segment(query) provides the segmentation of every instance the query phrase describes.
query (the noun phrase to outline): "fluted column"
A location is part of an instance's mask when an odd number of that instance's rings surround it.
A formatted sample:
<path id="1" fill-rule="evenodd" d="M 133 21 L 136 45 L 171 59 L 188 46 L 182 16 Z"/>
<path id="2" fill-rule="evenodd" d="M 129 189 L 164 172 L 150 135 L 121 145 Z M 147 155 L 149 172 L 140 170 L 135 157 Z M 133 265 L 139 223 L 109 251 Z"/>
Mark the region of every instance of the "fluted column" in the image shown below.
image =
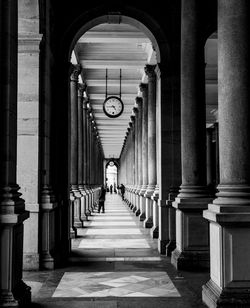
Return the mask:
<path id="1" fill-rule="evenodd" d="M 73 198 L 79 197 L 78 182 L 78 77 L 81 71 L 81 69 L 80 65 L 72 65 L 72 72 L 70 78 L 70 85 L 71 107 L 71 130 L 70 137 L 71 135 L 70 142 L 71 166 L 70 179 L 71 177 L 71 194 Z"/>
<path id="2" fill-rule="evenodd" d="M 142 93 L 143 108 L 142 109 L 142 186 L 140 192 L 140 202 L 141 206 L 140 221 L 144 221 L 146 217 L 146 199 L 144 195 L 146 191 L 148 183 L 148 85 L 146 84 L 141 83 L 140 86 L 140 90 Z"/>
<path id="3" fill-rule="evenodd" d="M 82 218 L 83 221 L 84 219 L 88 220 L 88 210 L 87 212 L 88 198 L 87 179 L 88 162 L 87 159 L 87 124 L 88 126 L 87 120 L 88 122 L 87 115 L 87 100 L 85 97 L 82 102 L 82 164 L 83 172 L 82 176 L 83 182 L 83 186 L 85 195 L 83 207 L 81 212 Z"/>
<path id="4" fill-rule="evenodd" d="M 138 185 L 138 110 L 137 106 L 133 108 L 133 111 L 135 115 L 135 125 L 134 123 L 135 129 L 135 182 L 133 192 L 133 206 L 132 208 L 134 213 L 137 209 L 136 198 L 136 193 Z"/>
<path id="5" fill-rule="evenodd" d="M 23 238 L 23 221 L 29 217 L 29 213 L 25 209 L 24 200 L 20 198 L 19 187 L 16 182 L 17 142 L 17 22 L 17 1 L 9 0 L 4 0 L 0 2 L 0 18 L 1 22 L 0 31 L 0 52 L 1 56 L 0 63 L 0 214 L 1 226 L 0 249 L 1 253 L 0 266 L 1 279 L 0 300 L 0 305 L 6 307 L 23 305 L 28 306 L 31 299 L 30 287 L 25 284 L 22 279 Z"/>
<path id="6" fill-rule="evenodd" d="M 84 180 L 83 176 L 84 168 L 84 158 L 83 137 L 84 133 L 83 128 L 84 119 L 83 118 L 83 108 L 84 96 L 84 92 L 86 89 L 86 85 L 87 84 L 83 83 L 82 84 L 78 84 L 78 109 L 77 113 L 78 117 L 78 189 L 80 193 L 80 200 L 77 213 L 75 215 L 75 221 L 77 221 L 78 226 L 84 227 L 83 226 L 83 222 L 86 218 L 85 214 L 86 210 L 85 211 L 86 203 L 86 193 L 84 187 Z"/>
<path id="7" fill-rule="evenodd" d="M 176 214 L 176 233 L 177 247 L 172 254 L 172 263 L 179 269 L 203 267 L 209 267 L 208 225 L 202 216 L 202 211 L 207 208 L 207 204 L 212 200 L 209 197 L 206 185 L 206 132 L 205 109 L 205 86 L 204 45 L 199 30 L 198 10 L 199 0 L 182 0 L 182 7 L 181 44 L 181 145 L 182 153 L 182 182 L 180 192 L 172 205 L 177 209 Z"/>
<path id="8" fill-rule="evenodd" d="M 137 141 L 138 145 L 137 147 L 138 151 L 137 160 L 138 160 L 137 165 L 138 170 L 137 171 L 138 179 L 138 183 L 136 193 L 136 208 L 137 206 L 136 216 L 140 215 L 141 211 L 140 197 L 139 194 L 141 189 L 142 183 L 142 98 L 140 97 L 136 97 L 136 102 L 138 110 L 137 119 Z"/>
<path id="9" fill-rule="evenodd" d="M 80 195 L 81 197 L 78 187 L 78 77 L 81 71 L 80 65 L 71 65 L 70 86 L 70 101 L 71 119 L 70 123 L 71 127 L 70 136 L 70 179 L 71 188 L 70 192 L 71 202 L 72 207 L 71 210 L 71 227 L 70 231 L 71 237 L 75 237 L 77 233 L 75 225 L 75 216 L 80 203 L 79 201 Z"/>
<path id="10" fill-rule="evenodd" d="M 203 301 L 210 307 L 250 307 L 250 251 L 249 247 L 250 233 L 250 145 L 250 131 L 249 127 L 250 119 L 250 111 L 249 107 L 250 95 L 250 62 L 249 58 L 250 50 L 249 37 L 250 33 L 249 22 L 250 17 L 249 2 L 241 0 L 218 0 L 218 69 L 219 83 L 218 92 L 219 146 L 220 168 L 220 182 L 216 199 L 208 206 L 208 210 L 204 211 L 204 216 L 210 223 L 210 254 L 211 258 L 210 267 L 210 280 L 203 288 Z"/>
<path id="11" fill-rule="evenodd" d="M 147 189 L 145 193 L 146 201 L 146 218 L 144 222 L 144 227 L 149 228 L 153 227 L 153 221 L 152 202 L 151 198 L 153 195 L 157 182 L 156 171 L 157 173 L 156 156 L 156 82 L 155 65 L 146 65 L 145 70 L 146 75 L 147 73 L 148 79 L 148 184 Z"/>
<path id="12" fill-rule="evenodd" d="M 85 189 L 86 189 L 87 193 L 87 214 L 90 215 L 91 215 L 91 192 L 90 179 L 91 165 L 90 148 L 91 144 L 90 140 L 91 122 L 91 118 L 90 114 L 91 112 L 91 108 L 88 104 L 87 115 L 87 134 L 86 139 L 87 147 L 86 145 L 87 153 L 87 162 L 86 183 L 87 185 Z"/>
<path id="13" fill-rule="evenodd" d="M 84 193 L 83 180 L 83 108 L 84 92 L 86 89 L 86 84 L 82 83 L 84 84 L 78 84 L 78 188 L 81 194 Z"/>
<path id="14" fill-rule="evenodd" d="M 170 187 L 167 198 L 166 203 L 166 209 L 162 207 L 159 209 L 162 211 L 167 210 L 165 221 L 167 220 L 168 224 L 162 225 L 165 230 L 161 230 L 161 234 L 163 233 L 162 239 L 162 243 L 166 242 L 166 250 L 165 254 L 168 256 L 171 256 L 172 252 L 176 247 L 176 210 L 173 206 L 173 203 L 179 192 L 179 187 L 181 183 L 181 126 L 180 87 L 180 77 L 178 73 L 178 76 L 171 76 L 171 86 L 172 90 L 170 94 L 172 98 L 171 109 L 172 110 L 171 125 L 170 143 L 170 147 L 171 151 L 170 154 L 169 165 L 170 165 L 168 174 L 170 174 L 171 181 L 170 182 Z M 178 56 L 173 65 L 177 66 L 179 61 L 179 57 Z"/>
<path id="15" fill-rule="evenodd" d="M 39 69 L 41 78 L 39 78 L 40 95 L 39 100 L 39 133 L 40 137 L 38 149 L 39 153 L 41 173 L 39 178 L 40 184 L 40 210 L 39 223 L 40 227 L 38 236 L 40 241 L 39 249 L 39 262 L 40 268 L 46 269 L 50 269 L 54 268 L 56 260 L 55 259 L 56 256 L 55 251 L 60 250 L 62 254 L 66 256 L 70 249 L 70 242 L 68 234 L 68 231 L 64 233 L 60 229 L 61 222 L 56 225 L 55 218 L 55 212 L 63 221 L 63 217 L 68 222 L 68 214 L 70 210 L 70 206 L 60 206 L 56 199 L 52 186 L 52 170 L 53 166 L 52 161 L 52 147 L 53 143 L 52 136 L 52 108 L 53 102 L 51 86 L 53 77 L 52 68 L 52 56 L 50 46 L 50 34 L 48 30 L 51 25 L 51 21 L 49 15 L 50 6 L 48 3 L 45 7 L 46 21 L 46 30 L 43 36 L 40 46 L 40 56 Z M 67 63 L 67 73 L 70 74 L 70 68 L 71 64 Z M 31 18 L 33 19 L 34 13 L 33 13 Z M 27 263 L 31 261 L 28 259 Z"/>

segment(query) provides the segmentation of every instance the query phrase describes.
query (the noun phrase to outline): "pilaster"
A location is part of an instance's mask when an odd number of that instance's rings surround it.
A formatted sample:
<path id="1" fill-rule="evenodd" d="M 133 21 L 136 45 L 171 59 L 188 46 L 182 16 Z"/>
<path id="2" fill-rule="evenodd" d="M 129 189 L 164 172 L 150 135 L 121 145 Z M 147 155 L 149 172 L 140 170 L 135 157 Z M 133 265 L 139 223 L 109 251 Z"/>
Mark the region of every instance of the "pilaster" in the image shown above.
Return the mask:
<path id="1" fill-rule="evenodd" d="M 25 210 L 24 200 L 20 196 L 19 187 L 16 182 L 17 146 L 17 66 L 18 43 L 17 38 L 18 20 L 17 1 L 3 0 L 0 5 L 0 17 L 1 21 L 0 34 L 0 52 L 1 56 L 0 67 L 0 127 L 1 131 L 0 136 L 0 249 L 1 253 L 0 266 L 1 279 L 0 292 L 0 306 L 8 307 L 27 306 L 30 304 L 31 296 L 30 288 L 22 281 L 23 259 L 23 239 L 24 235 L 23 226 L 24 221 L 29 217 L 29 212 Z"/>

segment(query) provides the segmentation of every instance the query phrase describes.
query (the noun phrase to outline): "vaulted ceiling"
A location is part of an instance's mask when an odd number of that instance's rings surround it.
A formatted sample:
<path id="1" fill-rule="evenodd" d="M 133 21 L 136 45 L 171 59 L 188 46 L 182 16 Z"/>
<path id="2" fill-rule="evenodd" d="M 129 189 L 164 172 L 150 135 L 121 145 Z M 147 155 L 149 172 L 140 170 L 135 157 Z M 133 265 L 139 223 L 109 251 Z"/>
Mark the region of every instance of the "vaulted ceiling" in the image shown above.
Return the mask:
<path id="1" fill-rule="evenodd" d="M 80 63 L 82 67 L 81 79 L 85 81 L 87 85 L 87 94 L 96 124 L 97 129 L 104 153 L 105 158 L 119 158 L 127 129 L 135 102 L 135 97 L 142 94 L 139 91 L 139 83 L 148 81 L 144 71 L 145 64 L 156 64 L 156 55 L 153 49 L 150 41 L 145 34 L 133 26 L 126 24 L 109 24 L 105 23 L 94 27 L 83 35 L 76 43 L 72 57 L 72 62 Z M 206 68 L 207 123 L 215 122 L 217 103 L 217 40 L 214 35 L 208 41 L 205 48 Z M 121 91 L 121 98 L 124 103 L 124 111 L 122 115 L 117 118 L 110 118 L 105 115 L 103 111 L 103 103 L 106 97 L 106 91 L 109 97 L 112 95 L 119 96 Z"/>

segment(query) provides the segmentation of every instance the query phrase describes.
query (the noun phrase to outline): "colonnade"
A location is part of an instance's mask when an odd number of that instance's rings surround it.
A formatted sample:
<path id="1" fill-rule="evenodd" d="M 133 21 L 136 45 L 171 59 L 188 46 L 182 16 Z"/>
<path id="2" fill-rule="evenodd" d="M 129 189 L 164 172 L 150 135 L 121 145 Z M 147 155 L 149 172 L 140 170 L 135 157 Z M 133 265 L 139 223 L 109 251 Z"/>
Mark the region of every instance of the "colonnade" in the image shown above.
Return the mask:
<path id="1" fill-rule="evenodd" d="M 218 49 L 219 91 L 218 114 L 219 170 L 215 169 L 218 184 L 216 197 L 208 187 L 212 180 L 209 171 L 209 145 L 212 137 L 206 132 L 205 119 L 204 36 L 199 25 L 199 0 L 183 0 L 181 24 L 181 85 L 179 90 L 175 76 L 171 76 L 171 92 L 169 89 L 165 69 L 160 66 L 147 65 L 145 71 L 148 77 L 148 84 L 141 84 L 142 97 L 136 97 L 136 105 L 128 127 L 120 159 L 119 182 L 126 185 L 126 202 L 142 222 L 145 228 L 151 228 L 153 237 L 158 237 L 160 253 L 171 255 L 171 260 L 177 269 L 189 270 L 204 267 L 210 267 L 210 279 L 202 288 L 203 301 L 210 307 L 248 307 L 250 303 L 250 251 L 249 247 L 250 231 L 249 224 L 250 180 L 249 77 L 249 4 L 242 0 L 218 0 Z M 37 28 L 30 36 L 23 36 L 18 56 L 17 17 L 17 1 L 3 0 L 0 5 L 1 28 L 0 32 L 0 188 L 1 252 L 0 269 L 1 275 L 0 306 L 26 305 L 30 300 L 30 289 L 22 280 L 23 258 L 25 266 L 31 264 L 32 269 L 40 267 L 50 269 L 55 267 L 56 254 L 69 250 L 70 240 L 67 235 L 74 237 L 78 226 L 82 226 L 94 207 L 99 186 L 103 181 L 103 156 L 90 107 L 83 94 L 85 85 L 78 85 L 79 67 L 70 65 L 68 79 L 70 86 L 70 147 L 66 141 L 66 151 L 70 150 L 70 202 L 59 196 L 69 193 L 61 191 L 55 180 L 61 174 L 52 163 L 55 159 L 52 154 L 57 145 L 56 134 L 51 118 L 58 111 L 50 90 L 55 74 L 49 36 L 50 19 L 46 18 L 46 30 L 42 39 Z M 33 122 L 32 131 L 19 130 L 22 142 L 26 137 L 35 142 L 28 155 L 21 160 L 28 164 L 35 157 L 36 164 L 28 181 L 17 171 L 17 128 L 17 83 L 25 74 L 21 71 L 17 81 L 17 56 L 27 60 L 28 53 L 34 61 L 35 92 L 18 98 L 21 103 L 33 102 L 36 107 L 33 111 L 38 114 L 38 44 L 41 48 L 41 89 L 47 89 L 40 95 L 41 103 L 39 120 Z M 29 233 L 39 234 L 31 250 L 24 253 L 23 244 L 28 239 L 24 234 L 24 222 Z M 39 194 L 25 196 L 26 207 L 19 191 L 18 178 L 23 184 L 24 194 L 33 186 L 39 187 Z M 170 94 L 176 98 L 180 90 L 181 101 L 179 114 L 177 99 L 171 106 L 171 113 L 164 114 L 170 104 L 162 99 Z M 168 139 L 169 126 L 172 130 L 171 138 L 175 140 L 170 151 L 163 147 L 163 138 Z M 178 144 L 178 121 L 181 121 L 181 165 L 177 159 L 180 154 Z M 169 178 L 169 186 L 162 181 L 162 177 Z M 166 136 L 157 128 L 165 126 Z M 39 180 L 39 184 L 34 182 L 31 176 Z M 167 172 L 161 167 L 164 161 Z M 38 168 L 38 143 L 40 155 Z M 177 176 L 181 170 L 182 178 Z M 71 222 L 67 226 L 68 216 Z"/>
<path id="2" fill-rule="evenodd" d="M 150 228 L 154 227 L 153 237 L 156 237 L 158 233 L 158 211 L 154 209 L 157 208 L 157 182 L 156 135 L 156 80 L 155 65 L 145 65 L 145 72 L 148 77 L 148 83 L 144 83 L 140 84 L 140 89 L 143 96 L 135 98 L 135 106 L 129 123 L 120 158 L 120 163 L 119 182 L 124 184 L 126 188 L 125 198 L 131 208 L 143 223 L 145 228 Z"/>
<path id="3" fill-rule="evenodd" d="M 249 222 L 248 212 L 249 198 L 249 127 L 249 110 L 248 106 L 249 96 L 249 45 L 248 41 L 249 29 L 247 21 L 249 17 L 249 8 L 245 1 L 219 1 L 218 12 L 218 61 L 219 81 L 218 122 L 210 129 L 206 129 L 204 34 L 199 29 L 200 22 L 198 14 L 199 10 L 198 0 L 183 1 L 182 9 L 181 42 L 181 170 L 182 177 L 178 187 L 166 187 L 169 193 L 170 210 L 163 223 L 159 203 L 157 211 L 153 211 L 152 201 L 157 183 L 153 172 L 158 171 L 154 162 L 158 163 L 154 152 L 157 148 L 152 142 L 153 130 L 150 124 L 155 122 L 150 122 L 151 116 L 155 116 L 151 97 L 155 97 L 152 88 L 152 79 L 148 78 L 147 97 L 141 86 L 142 97 L 136 99 L 136 106 L 124 143 L 121 159 L 121 179 L 126 185 L 126 201 L 144 223 L 144 227 L 152 227 L 152 219 L 155 227 L 162 228 L 164 222 L 169 236 L 167 247 L 170 245 L 171 261 L 177 269 L 190 270 L 200 268 L 210 268 L 210 279 L 203 287 L 203 301 L 210 307 L 227 307 L 231 305 L 248 306 L 250 301 L 248 289 L 250 264 L 245 260 L 248 254 Z M 219 160 L 211 163 L 211 145 L 212 131 L 216 139 L 216 155 Z M 142 122 L 148 109 L 148 125 Z M 219 184 L 215 196 L 214 184 Z M 147 156 L 145 150 L 145 142 L 147 147 Z M 141 161 L 140 154 L 144 153 Z M 125 168 L 127 173 L 122 174 Z"/>
<path id="4" fill-rule="evenodd" d="M 70 215 L 70 231 L 71 237 L 77 237 L 77 227 L 84 227 L 84 221 L 88 220 L 88 217 L 94 209 L 97 204 L 98 196 L 100 187 L 103 183 L 103 158 L 103 152 L 89 100 L 84 94 L 87 86 L 85 83 L 79 83 L 78 80 L 82 68 L 78 65 L 71 65 L 70 80 L 70 95 L 71 117 L 70 148 L 71 152 L 70 169 L 70 198 L 71 202 Z"/>

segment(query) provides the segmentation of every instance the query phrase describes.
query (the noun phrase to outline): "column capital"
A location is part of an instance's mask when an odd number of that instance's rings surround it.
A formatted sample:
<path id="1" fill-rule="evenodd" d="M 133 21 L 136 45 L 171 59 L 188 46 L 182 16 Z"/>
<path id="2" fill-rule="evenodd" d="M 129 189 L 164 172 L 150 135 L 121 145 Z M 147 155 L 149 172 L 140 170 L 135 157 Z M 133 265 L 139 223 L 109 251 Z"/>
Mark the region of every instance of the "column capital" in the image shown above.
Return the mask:
<path id="1" fill-rule="evenodd" d="M 82 104 L 84 110 L 87 110 L 89 108 L 87 107 L 88 99 L 86 98 L 84 98 Z"/>
<path id="2" fill-rule="evenodd" d="M 136 103 L 138 106 L 138 108 L 141 107 L 142 103 L 143 102 L 142 97 L 137 96 L 135 99 Z"/>
<path id="3" fill-rule="evenodd" d="M 147 64 L 144 69 L 145 72 L 148 77 L 149 80 L 154 80 L 156 77 L 155 71 L 156 65 L 151 65 Z"/>
<path id="4" fill-rule="evenodd" d="M 78 97 L 83 97 L 84 91 L 85 91 L 87 86 L 86 87 L 86 83 L 78 83 Z"/>
<path id="5" fill-rule="evenodd" d="M 76 82 L 78 81 L 78 77 L 81 72 L 81 65 L 79 64 L 73 65 L 71 62 L 70 69 L 70 80 Z"/>
<path id="6" fill-rule="evenodd" d="M 138 112 L 138 108 L 137 107 L 133 107 L 133 112 L 135 115 L 136 116 Z"/>
<path id="7" fill-rule="evenodd" d="M 148 90 L 148 84 L 146 83 L 140 83 L 139 88 L 142 93 L 146 93 Z"/>

